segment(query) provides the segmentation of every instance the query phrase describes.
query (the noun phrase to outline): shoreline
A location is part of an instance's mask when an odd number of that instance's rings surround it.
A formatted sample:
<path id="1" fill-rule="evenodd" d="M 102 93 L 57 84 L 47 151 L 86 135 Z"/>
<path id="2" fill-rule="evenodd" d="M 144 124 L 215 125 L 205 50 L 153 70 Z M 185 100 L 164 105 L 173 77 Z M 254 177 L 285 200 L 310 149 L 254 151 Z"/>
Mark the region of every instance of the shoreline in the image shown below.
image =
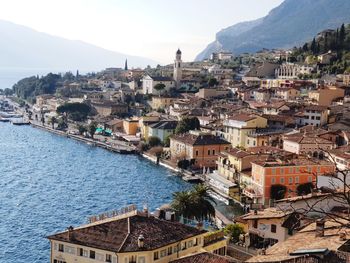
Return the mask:
<path id="1" fill-rule="evenodd" d="M 69 134 L 63 131 L 53 129 L 47 126 L 43 126 L 32 122 L 29 123 L 31 127 L 35 128 L 68 138 L 87 144 L 88 144 L 105 149 L 114 153 L 125 154 L 133 154 L 141 156 L 147 160 L 152 162 L 167 169 L 175 173 L 175 176 L 181 177 L 182 180 L 189 183 L 198 183 L 199 176 L 192 175 L 187 172 L 180 169 L 172 166 L 164 162 L 164 160 L 160 160 L 158 164 L 157 163 L 157 159 L 153 156 L 146 153 L 138 153 L 135 151 L 129 151 L 129 152 L 116 149 L 102 142 L 97 141 L 77 135 Z M 216 223 L 221 226 L 226 225 L 234 221 L 228 218 L 215 208 L 217 216 L 216 217 Z"/>

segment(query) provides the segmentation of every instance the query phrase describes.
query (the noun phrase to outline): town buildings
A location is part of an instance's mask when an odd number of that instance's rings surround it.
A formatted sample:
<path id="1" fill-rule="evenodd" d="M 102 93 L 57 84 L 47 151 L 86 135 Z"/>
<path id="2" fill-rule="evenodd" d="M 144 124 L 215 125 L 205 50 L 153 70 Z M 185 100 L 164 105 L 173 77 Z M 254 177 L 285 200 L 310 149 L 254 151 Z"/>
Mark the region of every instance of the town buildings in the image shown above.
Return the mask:
<path id="1" fill-rule="evenodd" d="M 132 263 L 136 262 L 139 263 L 158 262 L 167 263 L 177 259 L 197 253 L 204 252 L 209 252 L 225 256 L 226 252 L 227 242 L 223 235 L 213 234 L 203 230 L 172 221 L 168 221 L 149 216 L 147 211 L 143 212 L 130 209 L 124 213 L 100 220 L 91 220 L 91 223 L 76 228 L 70 227 L 66 231 L 49 236 L 51 247 L 51 263 L 72 262 L 108 262 L 115 263 L 119 262 Z"/>
<path id="2" fill-rule="evenodd" d="M 221 138 L 211 134 L 203 133 L 199 131 L 190 131 L 189 133 L 177 135 L 170 136 L 170 145 L 171 157 L 175 160 L 179 161 L 185 159 L 191 161 L 194 167 L 199 168 L 207 167 L 208 168 L 215 168 L 218 155 L 221 151 L 227 150 L 231 147 L 230 143 Z"/>
<path id="3" fill-rule="evenodd" d="M 238 114 L 228 118 L 228 119 L 224 120 L 223 125 L 224 126 L 223 131 L 223 135 L 225 139 L 231 143 L 233 147 L 246 147 L 247 137 L 249 133 L 254 132 L 259 128 L 267 128 L 267 119 L 257 115 L 250 114 L 246 114 L 242 113 L 243 114 Z"/>
<path id="4" fill-rule="evenodd" d="M 276 158 L 268 158 L 265 160 L 256 160 L 252 162 L 252 168 L 251 185 L 244 189 L 244 194 L 255 201 L 254 202 L 264 205 L 269 205 L 273 198 L 271 189 L 273 185 L 283 185 L 286 189 L 285 195 L 288 197 L 296 196 L 298 184 L 299 185 L 307 183 L 311 183 L 315 186 L 317 182 L 317 176 L 325 174 L 331 174 L 335 172 L 335 166 L 333 163 L 323 160 L 310 159 L 305 157 L 299 156 L 300 157 L 285 160 Z"/>

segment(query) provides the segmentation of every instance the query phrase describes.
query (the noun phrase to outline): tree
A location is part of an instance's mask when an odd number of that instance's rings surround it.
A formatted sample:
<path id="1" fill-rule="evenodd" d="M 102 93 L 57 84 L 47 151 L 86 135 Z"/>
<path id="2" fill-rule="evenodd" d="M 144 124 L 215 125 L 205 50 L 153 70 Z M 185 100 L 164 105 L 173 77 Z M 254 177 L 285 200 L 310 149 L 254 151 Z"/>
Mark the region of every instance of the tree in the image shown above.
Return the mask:
<path id="1" fill-rule="evenodd" d="M 62 105 L 60 105 L 57 109 L 57 113 L 61 114 L 65 113 L 68 114 L 68 118 L 74 121 L 84 121 L 90 113 L 91 111 L 91 107 L 88 105 L 84 103 L 66 103 Z"/>
<path id="2" fill-rule="evenodd" d="M 161 83 L 159 83 L 155 85 L 154 88 L 154 89 L 158 91 L 160 97 L 161 92 L 165 89 L 165 86 L 166 88 L 165 84 Z"/>
<path id="3" fill-rule="evenodd" d="M 241 234 L 244 234 L 244 230 L 242 226 L 238 224 L 230 224 L 225 227 L 224 232 L 226 235 L 230 236 L 230 240 L 234 242 L 238 242 Z"/>
<path id="4" fill-rule="evenodd" d="M 169 147 L 170 145 L 170 135 L 169 135 L 165 138 L 164 143 L 164 147 Z"/>
<path id="5" fill-rule="evenodd" d="M 219 84 L 216 78 L 210 78 L 208 82 L 209 87 L 213 87 Z"/>
<path id="6" fill-rule="evenodd" d="M 270 193 L 271 198 L 275 200 L 279 200 L 284 198 L 287 190 L 286 186 L 278 184 L 276 184 L 271 186 Z"/>
<path id="7" fill-rule="evenodd" d="M 96 123 L 94 122 L 90 123 L 90 124 L 88 128 L 91 138 L 94 138 L 94 135 L 96 131 L 97 127 Z"/>
<path id="8" fill-rule="evenodd" d="M 57 123 L 57 121 L 56 117 L 52 116 L 54 117 L 51 117 L 49 122 L 51 123 L 52 127 L 53 130 L 55 127 L 55 123 Z"/>
<path id="9" fill-rule="evenodd" d="M 339 33 L 339 42 L 341 46 L 343 45 L 346 37 L 345 25 L 343 24 L 342 23 Z"/>
<path id="10" fill-rule="evenodd" d="M 148 143 L 151 148 L 157 146 L 161 145 L 161 141 L 158 137 L 154 136 L 150 136 L 148 139 Z"/>
<path id="11" fill-rule="evenodd" d="M 199 222 L 202 222 L 204 220 L 210 220 L 215 217 L 215 209 L 213 205 L 215 202 L 213 198 L 209 195 L 210 187 L 203 185 L 196 185 L 194 188 L 188 191 L 176 192 L 173 195 L 173 200 L 171 206 L 179 216 L 182 216 L 189 219 L 195 219 Z"/>
<path id="12" fill-rule="evenodd" d="M 310 49 L 314 55 L 315 54 L 317 53 L 316 50 L 317 52 L 317 47 L 316 40 L 317 39 L 313 38 L 310 48 Z"/>
<path id="13" fill-rule="evenodd" d="M 180 134 L 185 133 L 191 130 L 197 130 L 200 128 L 200 124 L 198 118 L 194 117 L 186 117 L 179 121 L 178 123 L 175 130 L 175 134 Z"/>
<path id="14" fill-rule="evenodd" d="M 59 117 L 58 122 L 57 128 L 60 130 L 66 129 L 68 126 L 65 118 L 60 118 Z"/>
<path id="15" fill-rule="evenodd" d="M 194 210 L 195 216 L 194 216 L 198 221 L 209 220 L 215 217 L 215 209 L 212 203 L 216 203 L 213 197 L 209 194 L 210 188 L 207 186 L 203 184 L 199 184 L 195 186 L 192 192 L 192 193 L 194 201 Z"/>
<path id="16" fill-rule="evenodd" d="M 298 185 L 296 191 L 297 189 L 297 195 L 300 196 L 310 194 L 314 188 L 314 186 L 312 182 L 307 182 L 309 183 L 306 183 Z"/>
<path id="17" fill-rule="evenodd" d="M 80 135 L 83 135 L 86 131 L 87 133 L 87 127 L 83 125 L 78 125 L 78 130 Z"/>

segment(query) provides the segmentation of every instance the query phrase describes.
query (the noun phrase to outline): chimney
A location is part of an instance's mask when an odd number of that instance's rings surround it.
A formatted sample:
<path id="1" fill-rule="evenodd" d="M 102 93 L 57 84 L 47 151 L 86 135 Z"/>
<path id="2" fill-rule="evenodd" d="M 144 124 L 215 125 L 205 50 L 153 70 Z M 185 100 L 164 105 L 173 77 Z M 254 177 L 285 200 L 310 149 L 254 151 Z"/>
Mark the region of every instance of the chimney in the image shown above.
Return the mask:
<path id="1" fill-rule="evenodd" d="M 74 235 L 73 230 L 74 230 L 73 226 L 70 226 L 66 229 L 68 230 L 67 234 L 68 232 L 68 240 L 74 240 Z"/>
<path id="2" fill-rule="evenodd" d="M 141 233 L 138 238 L 138 248 L 144 248 L 144 237 Z"/>
<path id="3" fill-rule="evenodd" d="M 325 221 L 322 219 L 318 219 L 316 222 L 316 235 L 314 236 L 319 237 L 323 237 L 324 235 Z"/>

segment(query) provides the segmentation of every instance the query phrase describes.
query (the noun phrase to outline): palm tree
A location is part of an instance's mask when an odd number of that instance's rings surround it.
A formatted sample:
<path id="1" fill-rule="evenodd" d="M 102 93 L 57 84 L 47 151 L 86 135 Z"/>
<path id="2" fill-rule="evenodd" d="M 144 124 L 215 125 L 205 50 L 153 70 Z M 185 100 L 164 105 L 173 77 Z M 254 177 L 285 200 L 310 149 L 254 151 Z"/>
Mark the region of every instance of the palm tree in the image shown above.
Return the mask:
<path id="1" fill-rule="evenodd" d="M 204 221 L 205 220 L 209 220 L 215 217 L 215 209 L 213 205 L 213 204 L 217 204 L 216 203 L 213 197 L 209 195 L 210 187 L 207 186 L 202 184 L 199 184 L 194 187 L 192 191 L 192 195 L 194 200 L 195 206 L 195 211 L 194 209 L 195 214 L 195 218 L 200 222 Z"/>
<path id="2" fill-rule="evenodd" d="M 192 195 L 190 191 L 183 191 L 181 192 L 177 192 L 173 193 L 173 200 L 171 204 L 171 207 L 175 210 L 177 214 L 182 216 L 186 218 L 192 218 L 193 208 L 193 204 Z"/>
<path id="3" fill-rule="evenodd" d="M 215 209 L 213 203 L 215 204 L 215 201 L 209 194 L 210 187 L 203 185 L 196 185 L 193 189 L 189 191 L 177 192 L 173 194 L 173 200 L 170 206 L 175 210 L 177 214 L 186 218 L 192 219 L 196 219 L 200 223 L 205 220 L 209 220 L 215 217 Z"/>

